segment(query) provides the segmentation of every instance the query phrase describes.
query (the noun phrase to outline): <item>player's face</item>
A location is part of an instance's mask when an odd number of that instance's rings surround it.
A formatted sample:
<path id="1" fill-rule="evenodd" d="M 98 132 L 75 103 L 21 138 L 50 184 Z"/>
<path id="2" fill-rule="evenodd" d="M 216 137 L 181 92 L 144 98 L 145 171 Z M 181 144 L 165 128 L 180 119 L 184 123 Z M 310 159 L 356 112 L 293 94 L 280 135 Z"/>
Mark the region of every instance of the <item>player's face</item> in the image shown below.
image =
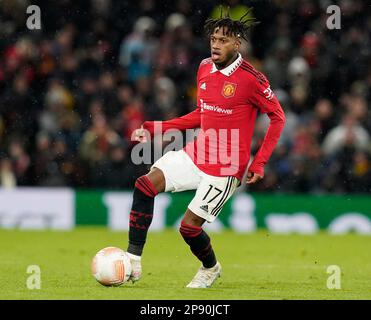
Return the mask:
<path id="1" fill-rule="evenodd" d="M 217 67 L 224 67 L 228 65 L 228 64 L 233 58 L 236 54 L 239 48 L 240 44 L 239 40 L 232 36 L 227 36 L 225 32 L 223 32 L 223 28 L 216 28 L 210 38 L 210 42 L 211 56 L 212 60 Z"/>

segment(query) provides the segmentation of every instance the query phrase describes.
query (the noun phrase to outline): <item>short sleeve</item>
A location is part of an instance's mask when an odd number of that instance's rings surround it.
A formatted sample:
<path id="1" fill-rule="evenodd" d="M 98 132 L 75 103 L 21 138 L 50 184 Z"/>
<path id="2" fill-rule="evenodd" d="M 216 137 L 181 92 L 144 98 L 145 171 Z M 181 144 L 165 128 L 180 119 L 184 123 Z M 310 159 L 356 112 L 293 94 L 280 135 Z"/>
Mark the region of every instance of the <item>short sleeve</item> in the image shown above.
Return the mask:
<path id="1" fill-rule="evenodd" d="M 258 79 L 254 79 L 250 96 L 250 101 L 254 106 L 258 108 L 261 113 L 268 113 L 276 111 L 280 106 L 280 104 L 276 96 L 270 86 L 269 81 L 259 81 Z"/>

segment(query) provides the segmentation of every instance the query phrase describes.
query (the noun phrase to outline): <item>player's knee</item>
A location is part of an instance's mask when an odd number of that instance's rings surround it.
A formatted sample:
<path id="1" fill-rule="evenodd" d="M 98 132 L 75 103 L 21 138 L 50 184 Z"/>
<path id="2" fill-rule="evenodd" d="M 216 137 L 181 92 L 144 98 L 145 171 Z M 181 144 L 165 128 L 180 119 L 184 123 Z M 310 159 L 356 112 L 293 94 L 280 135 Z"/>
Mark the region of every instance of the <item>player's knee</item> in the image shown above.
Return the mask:
<path id="1" fill-rule="evenodd" d="M 188 207 L 182 220 L 183 222 L 184 223 L 190 225 L 197 226 L 201 227 L 205 221 L 206 220 L 193 213 Z"/>
<path id="2" fill-rule="evenodd" d="M 181 223 L 179 230 L 180 234 L 184 237 L 182 238 L 193 238 L 197 236 L 202 233 L 202 227 L 194 225 L 189 224 L 182 220 Z"/>
<path id="3" fill-rule="evenodd" d="M 165 177 L 162 171 L 163 170 L 161 170 L 157 168 L 152 168 L 151 170 L 146 176 L 157 191 L 159 193 L 164 192 L 165 190 L 166 183 L 165 181 Z"/>
<path id="4" fill-rule="evenodd" d="M 135 186 L 135 188 L 139 189 L 141 192 L 148 196 L 153 198 L 154 197 L 159 193 L 156 187 L 146 175 L 144 175 L 136 179 Z"/>

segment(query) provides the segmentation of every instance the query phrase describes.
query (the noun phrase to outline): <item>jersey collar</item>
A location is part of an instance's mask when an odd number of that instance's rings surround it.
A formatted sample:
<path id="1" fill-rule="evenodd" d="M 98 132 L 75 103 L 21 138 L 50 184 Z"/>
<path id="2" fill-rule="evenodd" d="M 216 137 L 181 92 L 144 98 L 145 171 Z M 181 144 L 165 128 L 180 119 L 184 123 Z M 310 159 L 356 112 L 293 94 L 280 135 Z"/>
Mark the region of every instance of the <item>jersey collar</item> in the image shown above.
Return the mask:
<path id="1" fill-rule="evenodd" d="M 238 53 L 238 58 L 231 64 L 225 68 L 221 70 L 218 70 L 216 67 L 215 63 L 213 63 L 210 73 L 215 73 L 213 72 L 219 71 L 226 76 L 230 76 L 241 64 L 243 61 L 243 59 L 240 53 Z"/>

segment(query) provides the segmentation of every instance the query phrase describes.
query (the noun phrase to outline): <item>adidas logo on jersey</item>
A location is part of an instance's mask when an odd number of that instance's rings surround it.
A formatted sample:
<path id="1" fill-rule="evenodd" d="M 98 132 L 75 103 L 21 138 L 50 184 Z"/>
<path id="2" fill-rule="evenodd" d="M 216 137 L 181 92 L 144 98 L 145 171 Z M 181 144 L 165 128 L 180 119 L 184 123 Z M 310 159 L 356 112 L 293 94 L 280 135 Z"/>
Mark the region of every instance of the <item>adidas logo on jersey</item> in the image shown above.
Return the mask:
<path id="1" fill-rule="evenodd" d="M 201 89 L 206 90 L 206 84 L 204 81 L 200 86 Z"/>
<path id="2" fill-rule="evenodd" d="M 205 210 L 203 211 L 208 212 L 208 205 L 203 205 L 199 207 L 201 208 L 199 209 Z"/>

